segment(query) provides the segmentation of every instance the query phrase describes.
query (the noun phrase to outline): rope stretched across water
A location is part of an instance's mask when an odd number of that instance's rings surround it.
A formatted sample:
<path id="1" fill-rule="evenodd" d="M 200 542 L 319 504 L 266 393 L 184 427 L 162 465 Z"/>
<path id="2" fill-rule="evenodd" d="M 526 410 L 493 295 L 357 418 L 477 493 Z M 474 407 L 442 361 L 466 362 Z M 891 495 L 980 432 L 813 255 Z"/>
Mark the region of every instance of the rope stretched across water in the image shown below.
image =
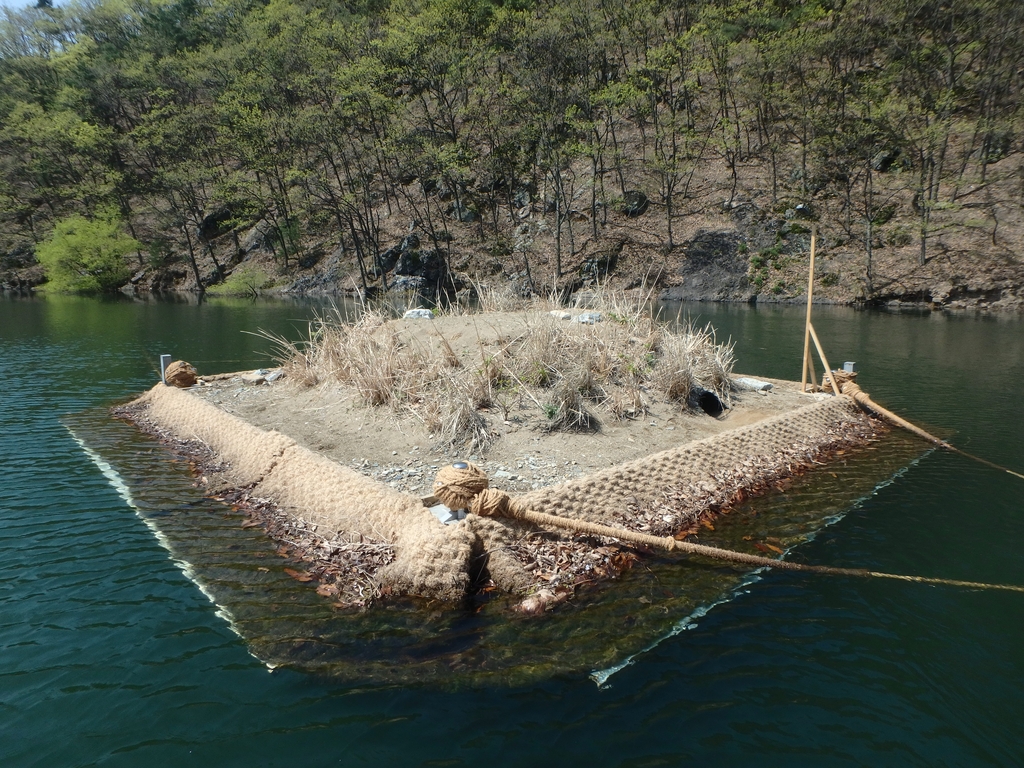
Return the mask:
<path id="1" fill-rule="evenodd" d="M 903 575 L 859 569 L 801 564 L 754 555 L 612 527 L 574 518 L 564 518 L 531 510 L 505 492 L 489 488 L 487 475 L 477 466 L 466 461 L 439 470 L 433 488 L 435 497 L 451 509 L 464 509 L 481 516 L 506 517 L 578 533 L 616 538 L 622 541 L 665 550 L 679 552 L 747 565 L 793 571 L 845 576 L 882 578 L 912 582 L 982 589 L 1011 591 L 1024 593 L 1024 586 L 984 583 L 929 577 Z"/>
<path id="2" fill-rule="evenodd" d="M 937 446 L 978 462 L 997 470 L 1005 472 L 1018 478 L 1024 479 L 1024 475 L 988 460 L 964 451 L 933 435 L 874 402 L 854 381 L 847 381 L 842 384 L 841 390 L 843 395 L 851 396 L 855 402 L 872 411 L 891 423 L 908 431 Z"/>

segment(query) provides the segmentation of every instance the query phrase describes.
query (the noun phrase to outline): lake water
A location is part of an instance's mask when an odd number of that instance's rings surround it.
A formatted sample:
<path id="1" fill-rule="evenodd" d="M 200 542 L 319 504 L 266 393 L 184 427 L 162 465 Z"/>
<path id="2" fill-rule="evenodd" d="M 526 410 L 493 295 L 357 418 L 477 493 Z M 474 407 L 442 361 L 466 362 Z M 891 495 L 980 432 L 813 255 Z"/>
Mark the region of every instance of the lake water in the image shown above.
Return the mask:
<path id="1" fill-rule="evenodd" d="M 188 473 L 143 441 L 122 449 L 122 464 L 137 469 L 132 488 L 119 487 L 74 437 L 74 430 L 102 423 L 102 409 L 153 384 L 160 352 L 191 360 L 205 373 L 269 364 L 267 340 L 248 334 L 260 328 L 296 338 L 317 306 L 309 303 L 146 303 L 53 297 L 46 299 L 0 299 L 0 456 L 4 485 L 0 500 L 0 766 L 545 765 L 1022 765 L 1024 755 L 1024 595 L 768 572 L 691 622 L 687 612 L 666 617 L 685 626 L 597 685 L 586 664 L 471 684 L 433 674 L 416 682 L 376 682 L 287 668 L 271 671 L 190 576 L 180 537 L 170 554 L 158 535 L 190 504 L 201 519 L 222 518 L 184 492 L 175 510 L 150 503 L 186 483 Z M 838 520 L 793 553 L 805 562 L 1024 585 L 1023 482 L 956 456 L 903 447 L 904 457 L 872 494 L 820 484 L 805 492 L 764 501 L 775 509 L 839 499 Z M 867 312 L 818 307 L 814 321 L 832 362 L 858 361 L 861 384 L 876 400 L 977 454 L 1019 470 L 1024 466 L 1024 326 L 1021 319 Z M 799 376 L 803 308 L 689 305 L 681 311 L 735 341 L 740 371 L 788 379 Z"/>

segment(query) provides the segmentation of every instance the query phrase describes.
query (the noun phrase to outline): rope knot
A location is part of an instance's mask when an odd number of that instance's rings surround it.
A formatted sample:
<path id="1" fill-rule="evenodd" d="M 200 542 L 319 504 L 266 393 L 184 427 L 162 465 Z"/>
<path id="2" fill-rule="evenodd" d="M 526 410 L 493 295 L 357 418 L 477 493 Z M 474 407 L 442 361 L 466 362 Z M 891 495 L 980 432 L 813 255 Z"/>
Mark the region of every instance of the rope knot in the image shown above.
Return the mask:
<path id="1" fill-rule="evenodd" d="M 475 497 L 487 489 L 489 484 L 486 474 L 480 467 L 468 462 L 459 462 L 452 465 L 443 467 L 438 472 L 433 485 L 434 495 L 443 503 L 452 510 L 469 509 Z"/>
<path id="2" fill-rule="evenodd" d="M 862 390 L 856 382 L 851 379 L 845 381 L 839 382 L 840 390 L 843 395 L 848 395 L 856 399 L 856 395 L 863 392 Z"/>
<path id="3" fill-rule="evenodd" d="M 506 492 L 490 488 L 482 490 L 473 500 L 470 510 L 473 514 L 482 516 L 519 517 L 517 506 Z"/>

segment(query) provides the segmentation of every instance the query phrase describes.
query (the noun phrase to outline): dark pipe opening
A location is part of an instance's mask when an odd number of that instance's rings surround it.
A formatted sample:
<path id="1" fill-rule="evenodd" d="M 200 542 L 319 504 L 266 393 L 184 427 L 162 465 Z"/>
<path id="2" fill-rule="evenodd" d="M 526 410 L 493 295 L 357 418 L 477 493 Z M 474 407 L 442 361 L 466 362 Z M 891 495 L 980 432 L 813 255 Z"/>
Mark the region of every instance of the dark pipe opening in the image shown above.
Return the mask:
<path id="1" fill-rule="evenodd" d="M 722 402 L 714 392 L 707 390 L 699 390 L 695 392 L 697 405 L 708 415 L 716 418 L 722 415 L 724 410 L 724 406 Z"/>

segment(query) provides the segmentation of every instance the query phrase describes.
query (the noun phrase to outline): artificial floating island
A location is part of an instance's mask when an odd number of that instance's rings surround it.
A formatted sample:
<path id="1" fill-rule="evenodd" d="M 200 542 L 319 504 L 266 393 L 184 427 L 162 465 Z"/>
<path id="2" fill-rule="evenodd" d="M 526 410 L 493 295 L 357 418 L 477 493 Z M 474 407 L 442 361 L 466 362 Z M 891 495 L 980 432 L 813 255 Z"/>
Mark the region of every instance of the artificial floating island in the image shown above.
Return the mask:
<path id="1" fill-rule="evenodd" d="M 518 613 L 541 613 L 621 574 L 652 549 L 684 549 L 714 527 L 716 518 L 747 498 L 775 488 L 816 465 L 865 446 L 886 429 L 848 397 L 803 393 L 795 382 L 734 377 L 732 347 L 717 342 L 711 330 L 658 324 L 643 312 L 510 312 L 422 319 L 393 319 L 370 313 L 354 324 L 323 319 L 314 324 L 306 345 L 280 344 L 281 368 L 266 372 L 197 378 L 180 362 L 167 369 L 182 387 L 160 384 L 116 412 L 148 430 L 179 443 L 194 441 L 201 481 L 212 495 L 241 506 L 273 536 L 299 550 L 318 591 L 340 608 L 359 608 L 407 595 L 455 603 L 480 594 L 504 595 Z M 751 541 L 750 563 L 783 553 L 777 543 Z"/>

